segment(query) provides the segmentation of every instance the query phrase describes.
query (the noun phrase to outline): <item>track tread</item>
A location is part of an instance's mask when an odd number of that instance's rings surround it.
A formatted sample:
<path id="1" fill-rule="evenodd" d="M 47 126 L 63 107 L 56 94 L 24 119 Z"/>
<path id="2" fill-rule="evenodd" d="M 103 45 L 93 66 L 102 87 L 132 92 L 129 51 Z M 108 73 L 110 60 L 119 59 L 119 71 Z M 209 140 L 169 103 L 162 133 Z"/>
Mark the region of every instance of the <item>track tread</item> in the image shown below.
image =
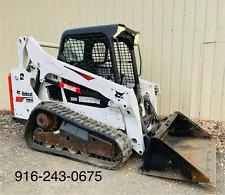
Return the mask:
<path id="1" fill-rule="evenodd" d="M 58 113 L 63 119 L 64 120 L 71 122 L 78 126 L 80 125 L 83 127 L 81 128 L 86 127 L 86 129 L 90 132 L 92 132 L 97 133 L 114 140 L 120 149 L 121 151 L 121 156 L 120 160 L 117 165 L 112 166 L 98 165 L 98 163 L 94 164 L 87 160 L 88 161 L 81 160 L 74 158 L 72 159 L 88 164 L 107 169 L 117 169 L 120 167 L 128 160 L 132 153 L 132 145 L 130 140 L 127 135 L 117 129 L 102 123 L 76 112 L 66 107 L 59 103 L 55 102 L 43 102 L 36 107 L 38 107 L 54 113 Z"/>

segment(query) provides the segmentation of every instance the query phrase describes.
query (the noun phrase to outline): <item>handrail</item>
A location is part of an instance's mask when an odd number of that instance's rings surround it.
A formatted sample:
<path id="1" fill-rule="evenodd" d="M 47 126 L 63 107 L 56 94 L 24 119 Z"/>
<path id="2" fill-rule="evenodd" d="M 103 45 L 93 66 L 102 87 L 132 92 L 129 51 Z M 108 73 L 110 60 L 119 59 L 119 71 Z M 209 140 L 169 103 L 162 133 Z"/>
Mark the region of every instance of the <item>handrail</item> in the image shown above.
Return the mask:
<path id="1" fill-rule="evenodd" d="M 54 48 L 58 49 L 59 47 L 59 45 L 51 43 L 45 42 L 37 42 L 41 45 L 39 46 L 50 48 Z"/>

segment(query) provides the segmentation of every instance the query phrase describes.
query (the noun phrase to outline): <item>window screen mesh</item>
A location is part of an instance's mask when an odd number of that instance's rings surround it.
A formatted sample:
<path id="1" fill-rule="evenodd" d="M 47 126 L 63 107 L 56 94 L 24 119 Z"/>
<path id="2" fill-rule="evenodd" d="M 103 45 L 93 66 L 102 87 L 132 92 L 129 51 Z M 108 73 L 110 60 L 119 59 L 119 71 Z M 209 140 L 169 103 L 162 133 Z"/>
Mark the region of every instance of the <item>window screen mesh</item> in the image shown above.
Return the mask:
<path id="1" fill-rule="evenodd" d="M 133 66 L 132 60 L 131 53 L 127 45 L 123 42 L 116 42 L 118 41 L 114 42 L 115 54 L 117 63 L 118 71 L 120 75 L 120 79 L 122 79 L 122 83 L 120 84 L 132 87 L 134 87 L 135 83 L 134 77 Z"/>
<path id="2" fill-rule="evenodd" d="M 108 39 L 102 34 L 92 34 L 90 35 L 83 35 L 79 36 L 77 35 L 72 38 L 66 38 L 64 44 L 63 48 L 62 53 L 66 62 L 77 67 L 88 71 L 92 73 L 107 79 L 114 81 L 114 77 L 112 67 L 112 63 L 110 54 L 108 46 L 109 46 Z M 135 83 L 131 53 L 128 47 L 124 42 L 120 41 L 114 40 L 114 46 L 115 54 L 119 76 L 120 82 L 123 85 L 130 87 L 134 87 Z"/>
<path id="3" fill-rule="evenodd" d="M 93 34 L 89 35 L 76 36 L 73 38 L 67 38 L 64 43 L 63 51 L 62 52 L 66 62 L 71 64 L 75 66 L 88 71 L 99 76 L 101 76 L 107 79 L 114 81 L 114 78 L 112 70 L 112 64 L 108 47 L 108 41 L 106 37 L 104 35 L 100 34 Z"/>
<path id="4" fill-rule="evenodd" d="M 66 61 L 71 63 L 72 62 L 82 61 L 84 56 L 84 42 L 83 40 L 79 40 L 75 39 L 67 38 L 64 44 L 64 47 L 63 54 L 66 60 Z"/>

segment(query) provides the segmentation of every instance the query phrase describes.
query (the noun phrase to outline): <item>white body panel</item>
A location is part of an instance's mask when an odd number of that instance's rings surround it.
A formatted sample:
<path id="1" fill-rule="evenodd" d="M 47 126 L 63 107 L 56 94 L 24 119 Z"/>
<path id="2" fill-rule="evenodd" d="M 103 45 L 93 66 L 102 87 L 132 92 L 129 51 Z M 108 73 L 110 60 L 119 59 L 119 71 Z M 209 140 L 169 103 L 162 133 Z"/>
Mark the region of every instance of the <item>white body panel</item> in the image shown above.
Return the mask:
<path id="1" fill-rule="evenodd" d="M 34 107 L 40 103 L 41 101 L 38 96 L 37 96 L 33 90 L 33 89 L 30 84 L 30 73 L 27 72 L 25 68 L 21 67 L 14 69 L 11 72 L 12 85 L 14 101 L 14 109 L 15 117 L 21 118 L 24 119 L 28 119 L 29 116 Z M 23 77 L 25 79 L 20 79 Z M 18 99 L 16 102 L 16 98 Z"/>
<path id="2" fill-rule="evenodd" d="M 75 111 L 119 129 L 126 130 L 128 136 L 131 140 L 135 151 L 141 155 L 144 153 L 145 147 L 144 145 L 142 129 L 138 103 L 135 94 L 133 90 L 110 81 L 78 68 L 58 60 L 44 51 L 38 43 L 33 37 L 21 37 L 18 41 L 18 68 L 14 68 L 11 72 L 13 95 L 15 117 L 24 119 L 28 119 L 30 113 L 34 107 L 42 101 L 49 100 L 49 99 L 46 87 L 50 84 L 45 83 L 45 79 L 54 75 L 58 76 L 54 81 L 61 82 L 61 77 L 80 85 L 85 86 L 93 90 L 98 92 L 110 100 L 109 104 L 107 108 L 99 108 L 75 104 L 68 102 L 62 89 L 63 104 L 67 107 Z M 153 106 L 156 110 L 156 91 L 160 89 L 156 84 L 140 79 L 141 93 L 142 95 L 149 94 Z M 41 81 L 40 91 L 37 97 L 30 83 L 31 78 L 35 79 L 37 74 L 37 69 L 40 69 L 40 83 Z M 20 96 L 22 95 L 17 93 L 18 90 L 29 93 L 28 96 L 32 94 L 33 102 L 25 100 L 21 102 L 16 101 L 16 97 Z M 91 80 L 86 79 L 79 74 L 71 70 L 73 70 L 85 74 L 95 78 Z M 36 69 L 31 69 L 31 72 L 27 72 L 25 68 L 27 66 L 30 59 L 32 62 L 32 66 Z M 117 91 L 125 94 L 119 98 L 115 96 L 116 92 Z M 24 80 L 20 79 L 20 74 L 24 74 Z M 147 129 L 150 130 L 151 126 Z"/>

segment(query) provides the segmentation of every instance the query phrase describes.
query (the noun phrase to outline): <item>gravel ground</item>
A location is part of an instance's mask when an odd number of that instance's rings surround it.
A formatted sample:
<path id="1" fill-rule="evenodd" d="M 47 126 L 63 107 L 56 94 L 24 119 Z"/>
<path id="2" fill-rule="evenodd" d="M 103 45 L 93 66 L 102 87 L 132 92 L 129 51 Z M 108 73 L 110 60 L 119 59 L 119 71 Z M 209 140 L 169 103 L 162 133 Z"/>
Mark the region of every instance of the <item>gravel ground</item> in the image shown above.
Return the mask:
<path id="1" fill-rule="evenodd" d="M 141 161 L 140 157 L 134 156 L 120 169 L 116 171 L 110 171 L 87 165 L 67 159 L 34 151 L 28 148 L 25 143 L 23 136 L 24 130 L 24 126 L 11 120 L 9 113 L 6 111 L 1 111 L 0 116 L 0 194 L 55 194 L 53 195 L 62 194 L 168 194 L 220 194 L 224 194 L 225 188 L 225 151 L 224 147 L 225 129 L 223 124 L 213 121 L 204 121 L 194 120 L 202 127 L 217 137 L 217 187 L 215 188 L 208 186 L 178 181 L 157 178 L 139 174 L 136 169 L 140 166 Z M 46 182 L 39 180 L 35 182 L 27 181 L 23 180 L 19 182 L 15 181 L 14 175 L 16 171 L 37 171 L 39 174 L 49 170 L 52 174 L 55 171 L 65 171 L 66 173 L 70 173 L 75 170 L 79 172 L 82 171 L 101 171 L 102 179 L 99 183 L 94 180 L 81 182 L 72 182 L 70 179 L 63 182 L 53 180 L 49 182 Z"/>

